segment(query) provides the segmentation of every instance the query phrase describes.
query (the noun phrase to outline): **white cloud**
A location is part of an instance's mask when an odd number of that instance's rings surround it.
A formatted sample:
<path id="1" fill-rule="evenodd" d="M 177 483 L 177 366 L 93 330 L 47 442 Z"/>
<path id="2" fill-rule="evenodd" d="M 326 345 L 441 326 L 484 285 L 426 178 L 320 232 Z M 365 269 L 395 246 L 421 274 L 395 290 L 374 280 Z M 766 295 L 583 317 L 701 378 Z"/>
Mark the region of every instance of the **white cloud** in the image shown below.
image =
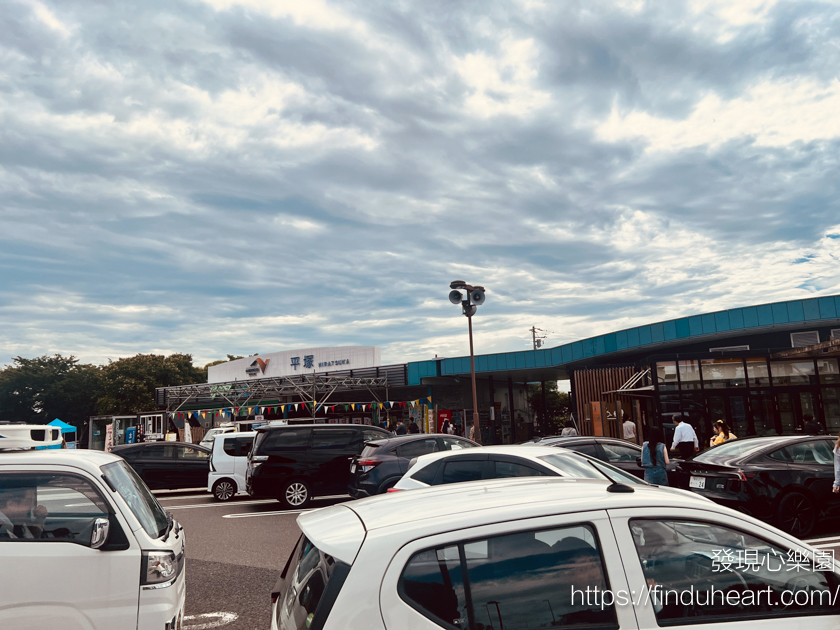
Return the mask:
<path id="1" fill-rule="evenodd" d="M 364 22 L 352 18 L 332 4 L 321 0 L 307 0 L 303 2 L 296 0 L 203 0 L 218 11 L 228 10 L 234 7 L 240 7 L 277 18 L 288 18 L 292 20 L 298 25 L 310 28 L 332 30 L 347 29 L 362 33 L 366 31 Z"/>
<path id="2" fill-rule="evenodd" d="M 756 145 L 774 147 L 840 137 L 840 81 L 835 79 L 829 83 L 819 83 L 810 79 L 796 79 L 787 81 L 766 81 L 759 83 L 737 98 L 725 100 L 713 92 L 702 98 L 688 117 L 683 119 L 667 119 L 636 110 L 623 114 L 614 106 L 609 118 L 597 127 L 597 134 L 601 139 L 611 142 L 640 138 L 646 140 L 648 151 L 675 151 L 698 146 L 714 147 L 731 140 L 753 136 Z"/>

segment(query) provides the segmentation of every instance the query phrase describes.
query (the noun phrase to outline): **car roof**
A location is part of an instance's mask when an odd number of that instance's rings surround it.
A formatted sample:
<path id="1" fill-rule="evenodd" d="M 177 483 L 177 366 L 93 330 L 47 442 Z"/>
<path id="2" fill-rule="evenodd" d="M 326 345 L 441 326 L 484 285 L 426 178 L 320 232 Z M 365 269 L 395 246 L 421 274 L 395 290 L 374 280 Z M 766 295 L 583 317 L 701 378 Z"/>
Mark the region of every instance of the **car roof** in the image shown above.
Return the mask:
<path id="1" fill-rule="evenodd" d="M 558 515 L 618 508 L 659 507 L 669 510 L 677 507 L 727 511 L 701 496 L 680 489 L 644 485 L 634 486 L 634 492 L 607 492 L 610 482 L 596 479 L 577 479 L 557 477 L 530 477 L 526 478 L 475 481 L 380 495 L 301 514 L 297 520 L 299 527 L 316 546 L 345 562 L 352 562 L 367 532 L 392 528 L 408 541 L 420 536 L 495 523 L 551 515 Z M 361 526 L 361 534 L 350 535 L 354 514 Z M 336 530 L 335 523 L 348 523 L 348 528 L 341 531 Z"/>
<path id="2" fill-rule="evenodd" d="M 0 465 L 63 465 L 89 469 L 117 461 L 125 461 L 115 455 L 102 451 L 82 449 L 45 449 L 39 450 L 19 451 L 0 453 Z"/>
<path id="3" fill-rule="evenodd" d="M 383 438 L 374 440 L 368 440 L 366 444 L 374 444 L 378 446 L 385 445 L 397 445 L 419 439 L 436 438 L 455 438 L 464 441 L 475 443 L 464 437 L 440 433 L 425 434 L 421 433 L 419 434 L 408 434 L 396 436 L 383 436 Z"/>
<path id="4" fill-rule="evenodd" d="M 486 446 L 465 450 L 459 450 L 441 451 L 423 455 L 418 458 L 418 464 L 426 465 L 431 462 L 439 459 L 457 456 L 462 456 L 466 457 L 487 454 L 492 454 L 516 456 L 533 460 L 538 458 L 543 455 L 557 455 L 558 451 L 557 447 L 547 446 L 530 446 L 526 448 L 522 445 L 498 445 L 496 446 Z"/>

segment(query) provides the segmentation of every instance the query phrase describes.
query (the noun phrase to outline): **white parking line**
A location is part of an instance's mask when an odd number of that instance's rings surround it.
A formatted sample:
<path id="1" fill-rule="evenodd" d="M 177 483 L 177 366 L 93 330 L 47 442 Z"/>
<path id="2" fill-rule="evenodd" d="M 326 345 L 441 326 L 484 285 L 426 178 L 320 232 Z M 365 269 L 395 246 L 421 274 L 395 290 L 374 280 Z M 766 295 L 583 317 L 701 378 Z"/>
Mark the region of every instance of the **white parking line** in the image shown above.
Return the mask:
<path id="1" fill-rule="evenodd" d="M 292 514 L 297 514 L 316 510 L 322 508 L 308 508 L 310 509 L 278 511 L 266 512 L 244 513 L 222 515 L 222 518 L 247 518 L 265 516 L 270 516 Z"/>
<path id="2" fill-rule="evenodd" d="M 212 507 L 230 507 L 244 505 L 265 504 L 278 502 L 274 499 L 265 499 L 263 500 L 257 500 L 237 502 L 232 503 L 228 502 L 218 502 L 202 504 L 193 504 L 167 507 L 168 510 L 183 509 L 209 508 Z"/>

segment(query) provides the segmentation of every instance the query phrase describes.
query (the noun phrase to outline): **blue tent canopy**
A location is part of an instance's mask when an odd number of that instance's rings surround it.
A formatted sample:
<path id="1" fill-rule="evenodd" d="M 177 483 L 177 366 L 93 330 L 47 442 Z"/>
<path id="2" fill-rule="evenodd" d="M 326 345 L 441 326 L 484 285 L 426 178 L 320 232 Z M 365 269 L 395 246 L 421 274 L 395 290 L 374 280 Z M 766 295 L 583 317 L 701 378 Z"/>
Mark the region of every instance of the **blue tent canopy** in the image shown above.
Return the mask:
<path id="1" fill-rule="evenodd" d="M 62 435 L 69 433 L 75 433 L 78 429 L 74 426 L 64 422 L 59 419 L 55 419 L 47 424 L 50 426 L 60 427 Z"/>

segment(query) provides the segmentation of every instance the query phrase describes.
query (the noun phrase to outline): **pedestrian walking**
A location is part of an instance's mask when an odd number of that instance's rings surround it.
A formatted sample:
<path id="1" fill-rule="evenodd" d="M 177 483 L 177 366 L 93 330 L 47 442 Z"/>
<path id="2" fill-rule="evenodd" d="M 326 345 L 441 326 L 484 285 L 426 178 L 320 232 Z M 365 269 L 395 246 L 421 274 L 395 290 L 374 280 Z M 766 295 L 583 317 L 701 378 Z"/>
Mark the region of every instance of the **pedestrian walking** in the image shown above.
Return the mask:
<path id="1" fill-rule="evenodd" d="M 692 457 L 694 453 L 699 452 L 699 444 L 697 436 L 692 426 L 687 421 L 684 415 L 678 415 L 673 418 L 677 424 L 671 450 L 678 452 L 682 459 L 688 459 Z"/>
<path id="2" fill-rule="evenodd" d="M 713 423 L 713 428 L 715 435 L 710 440 L 710 446 L 716 446 L 724 443 L 728 441 L 737 439 L 737 437 L 733 434 L 724 420 L 720 419 Z"/>
<path id="3" fill-rule="evenodd" d="M 669 486 L 668 482 L 666 465 L 670 463 L 664 441 L 664 435 L 661 428 L 655 427 L 648 432 L 648 441 L 643 443 L 642 454 L 642 461 L 641 465 L 644 469 L 644 479 L 646 482 L 658 485 Z"/>
<path id="4" fill-rule="evenodd" d="M 402 419 L 397 419 L 395 427 L 395 434 L 399 436 L 400 435 L 405 435 L 408 431 Z"/>
<path id="5" fill-rule="evenodd" d="M 631 420 L 626 412 L 623 415 L 623 435 L 624 439 L 629 441 L 636 442 L 636 427 L 635 423 Z"/>
<path id="6" fill-rule="evenodd" d="M 838 435 L 838 439 L 835 443 L 833 451 L 834 451 L 834 473 L 835 475 L 833 487 L 833 493 L 840 493 L 840 435 Z"/>
<path id="7" fill-rule="evenodd" d="M 566 421 L 564 429 L 560 432 L 562 437 L 578 436 L 578 433 L 576 429 L 572 420 Z"/>

